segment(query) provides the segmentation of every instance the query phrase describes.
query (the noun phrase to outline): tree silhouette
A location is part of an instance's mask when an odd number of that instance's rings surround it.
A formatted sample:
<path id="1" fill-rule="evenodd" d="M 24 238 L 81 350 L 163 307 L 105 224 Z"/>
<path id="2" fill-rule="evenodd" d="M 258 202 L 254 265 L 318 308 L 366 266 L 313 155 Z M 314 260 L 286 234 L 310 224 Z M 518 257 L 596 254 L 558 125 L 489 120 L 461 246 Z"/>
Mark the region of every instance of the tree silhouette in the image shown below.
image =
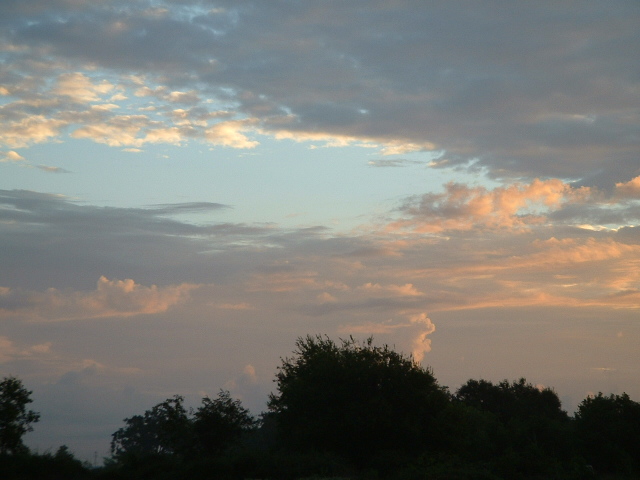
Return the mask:
<path id="1" fill-rule="evenodd" d="M 567 418 L 567 414 L 562 410 L 560 401 L 557 395 L 551 388 L 539 388 L 528 382 L 523 377 L 511 383 L 505 380 L 495 385 L 491 381 L 470 379 L 456 391 L 455 397 L 466 404 L 484 411 L 488 411 L 496 415 L 505 423 L 517 418 L 540 417 L 552 420 L 563 420 Z"/>
<path id="2" fill-rule="evenodd" d="M 612 394 L 608 396 L 599 393 L 595 396 L 587 397 L 579 406 L 575 416 L 578 440 L 584 457 L 599 471 L 630 473 L 640 473 L 640 403 L 634 401 L 625 393 L 618 395 Z"/>
<path id="3" fill-rule="evenodd" d="M 524 378 L 511 382 L 505 380 L 497 384 L 484 380 L 469 380 L 457 390 L 454 399 L 467 408 L 467 420 L 471 420 L 470 425 L 481 426 L 481 432 L 467 428 L 464 433 L 470 446 L 469 453 L 478 452 L 493 459 L 495 463 L 495 469 L 507 477 L 528 474 L 546 475 L 550 473 L 547 469 L 553 470 L 558 462 L 566 461 L 572 457 L 573 453 L 569 418 L 566 412 L 562 410 L 560 399 L 552 389 L 539 387 L 527 382 Z M 482 437 L 482 444 L 473 441 Z M 473 409 L 483 415 L 473 414 Z"/>
<path id="4" fill-rule="evenodd" d="M 32 402 L 30 396 L 32 392 L 25 389 L 21 381 L 14 377 L 5 377 L 0 384 L 0 453 L 4 454 L 11 453 L 13 454 L 28 451 L 27 447 L 23 445 L 22 439 L 23 435 L 28 432 L 33 430 L 31 424 L 38 422 L 40 415 L 32 410 L 27 410 L 27 404 Z"/>
<path id="5" fill-rule="evenodd" d="M 183 405 L 184 400 L 183 396 L 175 395 L 142 414 L 125 419 L 126 426 L 121 428 L 112 435 L 111 452 L 115 459 L 128 455 L 178 454 L 185 451 L 190 443 L 191 435 L 191 427 L 187 412 Z"/>
<path id="6" fill-rule="evenodd" d="M 374 346 L 371 338 L 360 344 L 352 338 L 337 344 L 325 336 L 298 338 L 294 356 L 283 360 L 276 376 L 278 393 L 270 395 L 269 406 L 276 418 L 282 440 L 292 448 L 332 452 L 362 464 L 383 451 L 415 451 L 438 443 L 437 415 L 448 405 L 448 397 L 444 389 L 439 386 L 431 372 L 423 368 L 411 358 L 394 351 L 387 346 Z"/>
<path id="7" fill-rule="evenodd" d="M 248 410 L 244 408 L 239 400 L 234 400 L 228 391 L 221 390 L 216 399 L 203 398 L 202 404 L 195 413 L 193 422 L 196 450 L 203 453 L 214 454 L 219 453 L 239 439 L 243 433 L 251 431 L 257 424 Z"/>
<path id="8" fill-rule="evenodd" d="M 116 462 L 124 462 L 146 456 L 155 456 L 190 457 L 218 454 L 238 440 L 242 434 L 254 428 L 256 423 L 248 410 L 244 408 L 239 400 L 234 400 L 228 391 L 221 390 L 216 399 L 202 398 L 202 404 L 195 412 L 187 410 L 184 406 L 184 397 L 177 395 L 158 404 L 141 415 L 136 415 L 124 420 L 126 425 L 112 435 L 111 450 L 113 458 Z"/>

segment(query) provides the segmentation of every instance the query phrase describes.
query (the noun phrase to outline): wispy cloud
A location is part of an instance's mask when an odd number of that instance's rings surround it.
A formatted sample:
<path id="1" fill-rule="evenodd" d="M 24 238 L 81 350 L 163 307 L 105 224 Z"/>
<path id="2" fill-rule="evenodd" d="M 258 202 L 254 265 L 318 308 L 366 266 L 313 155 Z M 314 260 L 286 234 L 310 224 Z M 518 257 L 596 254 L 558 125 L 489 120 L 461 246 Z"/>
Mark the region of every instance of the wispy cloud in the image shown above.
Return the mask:
<path id="1" fill-rule="evenodd" d="M 43 165 L 38 165 L 35 167 L 46 172 L 51 173 L 72 173 L 67 170 L 59 167 Z"/>
<path id="2" fill-rule="evenodd" d="M 378 159 L 369 161 L 368 165 L 372 167 L 404 167 L 414 165 L 424 165 L 424 162 L 417 161 L 413 160 L 398 158 L 400 159 Z"/>

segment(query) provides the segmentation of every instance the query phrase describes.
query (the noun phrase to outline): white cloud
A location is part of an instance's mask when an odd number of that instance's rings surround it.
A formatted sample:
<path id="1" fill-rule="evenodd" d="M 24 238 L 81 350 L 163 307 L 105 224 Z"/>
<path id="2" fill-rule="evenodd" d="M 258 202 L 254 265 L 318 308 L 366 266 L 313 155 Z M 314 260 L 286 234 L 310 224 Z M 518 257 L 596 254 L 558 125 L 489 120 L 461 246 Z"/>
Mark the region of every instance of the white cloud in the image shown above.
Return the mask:
<path id="1" fill-rule="evenodd" d="M 422 362 L 426 353 L 431 351 L 431 340 L 427 337 L 435 331 L 435 326 L 425 313 L 421 313 L 410 316 L 410 322 L 420 326 L 421 330 L 414 339 L 412 354 L 415 361 Z"/>
<path id="2" fill-rule="evenodd" d="M 213 144 L 227 147 L 245 149 L 251 149 L 256 147 L 260 143 L 254 140 L 250 140 L 243 132 L 250 130 L 255 123 L 255 120 L 230 120 L 217 123 L 205 130 L 205 136 L 206 140 Z"/>
<path id="3" fill-rule="evenodd" d="M 72 102 L 83 103 L 95 102 L 101 100 L 101 96 L 108 94 L 114 87 L 110 82 L 103 80 L 97 83 L 93 83 L 90 78 L 80 72 L 73 72 L 60 75 L 57 80 L 57 84 L 52 90 L 53 95 L 59 95 L 68 97 Z"/>
<path id="4" fill-rule="evenodd" d="M 11 150 L 12 151 L 4 152 L 0 152 L 0 162 L 12 162 L 23 161 L 26 159 L 16 152 Z"/>
<path id="5" fill-rule="evenodd" d="M 14 148 L 21 148 L 26 147 L 33 143 L 41 143 L 52 139 L 58 136 L 62 128 L 66 126 L 66 122 L 53 118 L 48 118 L 43 115 L 30 115 L 18 120 L 5 122 L 0 130 L 0 142 Z"/>

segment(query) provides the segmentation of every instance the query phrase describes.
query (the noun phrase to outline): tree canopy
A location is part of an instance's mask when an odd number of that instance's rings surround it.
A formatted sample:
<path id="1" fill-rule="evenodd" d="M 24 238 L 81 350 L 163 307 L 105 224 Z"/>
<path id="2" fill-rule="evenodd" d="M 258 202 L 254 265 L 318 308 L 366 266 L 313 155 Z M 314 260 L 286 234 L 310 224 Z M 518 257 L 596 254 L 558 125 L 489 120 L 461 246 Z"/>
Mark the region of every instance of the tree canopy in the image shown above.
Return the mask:
<path id="1" fill-rule="evenodd" d="M 184 397 L 176 394 L 141 414 L 124 419 L 125 425 L 112 435 L 112 455 L 100 470 L 76 460 L 64 444 L 55 455 L 32 453 L 20 441 L 40 415 L 26 408 L 31 395 L 14 376 L 0 382 L 0 478 L 10 480 L 86 479 L 119 480 L 222 479 L 267 478 L 287 480 L 298 478 L 376 478 L 382 480 L 456 479 L 463 480 L 537 479 L 544 478 L 571 480 L 594 478 L 625 480 L 640 478 L 640 405 L 625 394 L 587 396 L 573 418 L 568 416 L 554 390 L 527 382 L 524 378 L 496 383 L 482 379 L 467 381 L 453 394 L 439 384 L 430 370 L 386 345 L 376 346 L 371 337 L 361 342 L 351 338 L 336 342 L 323 335 L 298 338 L 292 356 L 281 360 L 275 379 L 277 385 L 259 422 L 227 391 L 221 389 L 216 398 L 205 397 L 198 408 L 186 408 Z"/>
<path id="2" fill-rule="evenodd" d="M 228 391 L 221 390 L 216 399 L 203 398 L 202 404 L 195 413 L 193 420 L 193 424 L 196 448 L 203 453 L 215 454 L 219 453 L 239 439 L 243 433 L 249 432 L 256 426 L 256 422 L 248 410 L 242 406 L 240 401 L 231 397 Z"/>
<path id="3" fill-rule="evenodd" d="M 121 428 L 112 435 L 111 449 L 112 455 L 116 457 L 128 454 L 146 455 L 153 454 L 178 453 L 184 451 L 186 447 L 185 443 L 189 436 L 189 422 L 187 411 L 183 405 L 184 400 L 182 396 L 177 395 L 172 398 L 163 401 L 141 415 L 137 415 L 125 419 L 126 426 Z"/>
<path id="4" fill-rule="evenodd" d="M 612 394 L 606 395 L 599 394 L 585 398 L 579 406 L 575 416 L 576 422 L 577 436 L 583 455 L 591 461 L 596 469 L 608 472 L 623 471 L 630 473 L 640 474 L 640 403 L 634 401 L 625 393 L 618 395 Z"/>
<path id="5" fill-rule="evenodd" d="M 32 402 L 31 396 L 32 392 L 26 389 L 20 380 L 12 376 L 4 378 L 0 384 L 0 454 L 25 452 L 26 448 L 23 443 L 22 438 L 26 433 L 33 430 L 32 424 L 39 421 L 40 415 L 33 411 L 27 409 L 27 405 Z"/>
<path id="6" fill-rule="evenodd" d="M 561 420 L 568 418 L 566 412 L 562 410 L 560 400 L 557 395 L 552 389 L 543 387 L 540 388 L 528 382 L 523 377 L 513 383 L 505 380 L 497 384 L 484 380 L 469 380 L 457 390 L 455 397 L 466 404 L 484 411 L 491 412 L 505 422 L 518 418 L 534 417 L 543 417 L 548 419 Z"/>
<path id="7" fill-rule="evenodd" d="M 221 390 L 216 398 L 212 400 L 208 397 L 202 398 L 202 404 L 195 412 L 189 411 L 184 407 L 184 397 L 177 395 L 156 405 L 142 415 L 136 415 L 124 420 L 126 425 L 112 435 L 111 450 L 115 459 L 134 456 L 167 455 L 191 456 L 197 454 L 218 454 L 233 443 L 245 432 L 254 427 L 255 422 L 249 411 L 242 406 L 240 401 L 232 399 L 228 391 Z"/>
<path id="8" fill-rule="evenodd" d="M 436 416 L 447 406 L 448 397 L 444 388 L 440 387 L 431 372 L 421 366 L 410 357 L 397 352 L 386 346 L 375 346 L 371 338 L 361 343 L 351 338 L 337 343 L 326 337 L 309 336 L 298 339 L 293 357 L 283 359 L 276 376 L 278 392 L 270 397 L 269 408 L 276 416 L 281 436 L 286 443 L 296 448 L 335 452 L 357 461 L 363 461 L 383 451 L 414 450 L 431 446 L 437 442 Z"/>

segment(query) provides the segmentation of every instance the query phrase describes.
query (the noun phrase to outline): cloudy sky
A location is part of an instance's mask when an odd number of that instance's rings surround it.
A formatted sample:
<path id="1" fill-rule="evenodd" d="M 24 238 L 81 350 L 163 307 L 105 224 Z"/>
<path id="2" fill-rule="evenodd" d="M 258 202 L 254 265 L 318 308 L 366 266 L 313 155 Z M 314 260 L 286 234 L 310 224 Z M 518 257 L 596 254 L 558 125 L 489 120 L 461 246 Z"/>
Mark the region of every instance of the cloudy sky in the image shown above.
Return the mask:
<path id="1" fill-rule="evenodd" d="M 225 388 L 256 413 L 262 411 L 281 357 L 291 355 L 296 337 L 308 334 L 374 339 L 411 354 L 453 390 L 470 378 L 527 380 L 555 388 L 570 413 L 589 392 L 626 393 L 640 401 L 640 62 L 640 3 L 636 1 L 377 1 L 3 0 L 0 10 L 0 375 L 17 375 L 31 391 L 43 419 L 25 440 L 40 452 L 66 444 L 84 460 L 107 455 L 110 436 L 128 418 L 175 394 L 184 394 L 191 406 Z"/>

